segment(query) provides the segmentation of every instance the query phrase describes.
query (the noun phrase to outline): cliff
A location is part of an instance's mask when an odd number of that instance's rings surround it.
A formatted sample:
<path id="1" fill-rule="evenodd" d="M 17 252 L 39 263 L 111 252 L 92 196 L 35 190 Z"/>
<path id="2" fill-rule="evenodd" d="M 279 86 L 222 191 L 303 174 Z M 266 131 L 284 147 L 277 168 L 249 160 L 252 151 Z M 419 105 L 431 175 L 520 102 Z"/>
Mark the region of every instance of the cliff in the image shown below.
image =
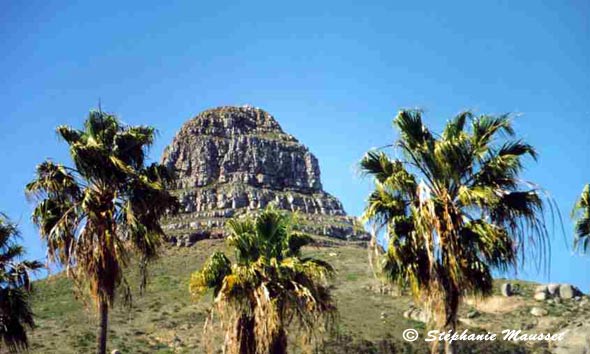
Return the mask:
<path id="1" fill-rule="evenodd" d="M 339 200 L 322 189 L 318 159 L 293 136 L 284 132 L 276 120 L 265 111 L 248 106 L 238 107 L 221 107 L 204 111 L 184 124 L 162 156 L 162 163 L 177 170 L 177 178 L 172 188 L 182 204 L 181 214 L 165 222 L 173 244 L 188 246 L 201 239 L 223 237 L 223 225 L 229 217 L 261 209 L 273 202 L 278 208 L 297 213 L 303 229 L 308 233 L 345 239 L 367 239 L 368 236 L 354 218 L 347 216 Z"/>

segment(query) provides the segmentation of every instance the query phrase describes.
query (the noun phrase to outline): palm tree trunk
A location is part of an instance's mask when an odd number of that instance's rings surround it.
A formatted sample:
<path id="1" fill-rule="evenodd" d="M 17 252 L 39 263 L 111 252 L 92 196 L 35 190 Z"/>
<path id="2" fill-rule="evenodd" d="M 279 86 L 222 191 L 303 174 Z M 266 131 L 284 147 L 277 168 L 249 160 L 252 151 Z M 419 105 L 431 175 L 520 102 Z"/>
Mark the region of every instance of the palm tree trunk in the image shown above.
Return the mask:
<path id="1" fill-rule="evenodd" d="M 254 317 L 243 314 L 240 318 L 237 323 L 237 336 L 236 340 L 239 347 L 239 354 L 255 354 L 256 350 L 256 346 L 254 330 L 255 322 Z"/>
<path id="2" fill-rule="evenodd" d="M 445 341 L 444 347 L 445 351 L 445 354 L 454 354 L 455 352 L 455 343 L 453 342 Z"/>
<path id="3" fill-rule="evenodd" d="M 444 341 L 444 350 L 445 354 L 454 354 L 455 352 L 455 343 L 450 341 Z M 456 329 L 456 325 L 455 323 L 451 323 L 448 327 L 447 330 L 451 329 L 449 330 L 453 331 L 450 333 L 455 333 Z"/>
<path id="4" fill-rule="evenodd" d="M 100 298 L 99 303 L 99 327 L 97 335 L 97 354 L 106 354 L 107 333 L 108 327 L 108 304 L 106 300 Z"/>
<path id="5" fill-rule="evenodd" d="M 287 354 L 287 339 L 286 332 L 282 328 L 277 331 L 277 332 L 272 341 L 270 348 L 270 353 L 275 354 Z"/>

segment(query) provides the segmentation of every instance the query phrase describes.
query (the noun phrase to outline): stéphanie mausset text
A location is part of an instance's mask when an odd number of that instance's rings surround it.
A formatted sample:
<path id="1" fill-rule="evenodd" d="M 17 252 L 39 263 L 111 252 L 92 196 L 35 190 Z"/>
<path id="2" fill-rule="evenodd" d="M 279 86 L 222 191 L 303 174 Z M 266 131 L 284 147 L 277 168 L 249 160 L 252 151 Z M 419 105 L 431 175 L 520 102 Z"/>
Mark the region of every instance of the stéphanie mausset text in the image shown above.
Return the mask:
<path id="1" fill-rule="evenodd" d="M 485 333 L 471 333 L 466 328 L 463 332 L 459 333 L 451 330 L 447 331 L 432 330 L 427 333 L 425 340 L 426 342 L 441 341 L 451 342 L 458 341 L 494 341 L 500 338 L 505 341 L 512 341 L 516 342 L 523 341 L 546 341 L 551 342 L 563 340 L 566 332 L 554 333 L 523 333 L 522 330 L 506 329 L 502 331 L 500 336 L 496 333 L 489 332 Z"/>

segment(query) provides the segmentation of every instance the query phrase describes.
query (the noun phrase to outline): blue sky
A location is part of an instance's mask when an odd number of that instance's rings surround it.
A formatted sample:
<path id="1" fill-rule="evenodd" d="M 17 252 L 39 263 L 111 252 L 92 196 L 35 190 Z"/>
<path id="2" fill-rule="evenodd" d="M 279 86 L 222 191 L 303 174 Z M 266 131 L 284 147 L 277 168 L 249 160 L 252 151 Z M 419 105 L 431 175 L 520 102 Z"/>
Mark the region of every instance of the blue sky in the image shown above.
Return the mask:
<path id="1" fill-rule="evenodd" d="M 590 1 L 480 1 L 398 1 L 366 2 L 324 1 L 262 2 L 190 1 L 128 2 L 4 1 L 0 6 L 0 108 L 0 145 L 2 168 L 0 175 L 0 208 L 19 224 L 31 256 L 41 259 L 45 254 L 36 231 L 29 221 L 32 207 L 24 198 L 23 187 L 33 176 L 35 165 L 49 157 L 59 161 L 67 160 L 67 150 L 53 132 L 58 124 L 80 126 L 89 109 L 96 107 L 99 97 L 106 111 L 117 113 L 126 123 L 155 125 L 161 134 L 151 153 L 156 160 L 184 121 L 211 106 L 252 104 L 273 113 L 285 130 L 307 145 L 320 160 L 324 188 L 341 199 L 349 214 L 360 215 L 371 185 L 355 172 L 356 163 L 367 149 L 389 143 L 396 137 L 390 122 L 398 108 L 424 108 L 426 122 L 436 129 L 459 110 L 470 109 L 480 113 L 517 112 L 516 131 L 540 150 L 539 163 L 528 163 L 525 177 L 547 188 L 563 212 L 567 243 L 559 232 L 553 237 L 550 275 L 524 269 L 517 276 L 540 281 L 572 282 L 588 291 L 590 283 L 590 257 L 573 256 L 567 245 L 572 235 L 569 211 L 584 184 L 590 182 Z"/>

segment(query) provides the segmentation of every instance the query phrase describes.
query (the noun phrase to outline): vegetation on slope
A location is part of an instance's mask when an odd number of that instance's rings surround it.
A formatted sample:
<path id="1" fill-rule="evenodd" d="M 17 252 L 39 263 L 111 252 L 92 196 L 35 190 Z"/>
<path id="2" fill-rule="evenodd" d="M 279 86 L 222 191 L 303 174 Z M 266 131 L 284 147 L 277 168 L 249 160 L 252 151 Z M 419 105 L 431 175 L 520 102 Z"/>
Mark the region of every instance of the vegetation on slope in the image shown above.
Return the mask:
<path id="1" fill-rule="evenodd" d="M 134 298 L 133 307 L 129 309 L 120 305 L 112 310 L 109 350 L 118 349 L 123 353 L 204 353 L 206 341 L 202 333 L 211 303 L 209 297 L 195 303 L 187 296 L 190 274 L 199 269 L 209 255 L 216 251 L 228 251 L 224 240 L 205 240 L 190 248 L 168 248 L 150 269 L 150 281 L 143 296 Z M 410 344 L 403 341 L 401 335 L 403 330 L 409 328 L 424 329 L 423 324 L 405 318 L 401 315 L 413 303 L 410 296 L 393 294 L 376 279 L 367 265 L 367 249 L 332 240 L 332 247 L 306 247 L 304 255 L 316 256 L 330 262 L 336 270 L 333 292 L 339 311 L 337 330 L 320 353 L 423 353 L 429 349 L 424 342 L 418 341 Z M 31 353 L 86 353 L 94 349 L 94 325 L 97 320 L 92 308 L 73 297 L 71 282 L 60 273 L 35 283 L 36 292 L 33 297 L 33 309 L 38 327 L 30 333 Z M 532 331 L 552 331 L 579 318 L 590 315 L 590 307 L 583 308 L 572 302 L 540 305 L 531 298 L 535 284 L 518 281 L 523 295 L 511 298 L 498 297 L 500 284 L 495 282 L 494 295 L 488 302 L 471 305 L 467 302 L 460 308 L 459 319 L 465 319 L 469 326 L 460 320 L 460 328 L 467 326 L 472 330 L 499 331 L 506 328 L 520 328 Z M 503 353 L 540 351 L 541 343 L 531 349 L 521 344 L 517 346 L 501 341 L 485 343 L 466 343 L 459 347 L 460 352 Z M 535 318 L 529 314 L 532 306 L 545 306 L 549 311 L 549 317 Z M 136 267 L 132 265 L 128 272 L 132 287 L 139 287 L 139 275 Z M 221 333 L 210 333 L 211 348 L 221 348 Z M 479 314 L 473 318 L 466 318 L 474 309 Z M 299 346 L 297 340 L 291 335 L 293 347 Z"/>

